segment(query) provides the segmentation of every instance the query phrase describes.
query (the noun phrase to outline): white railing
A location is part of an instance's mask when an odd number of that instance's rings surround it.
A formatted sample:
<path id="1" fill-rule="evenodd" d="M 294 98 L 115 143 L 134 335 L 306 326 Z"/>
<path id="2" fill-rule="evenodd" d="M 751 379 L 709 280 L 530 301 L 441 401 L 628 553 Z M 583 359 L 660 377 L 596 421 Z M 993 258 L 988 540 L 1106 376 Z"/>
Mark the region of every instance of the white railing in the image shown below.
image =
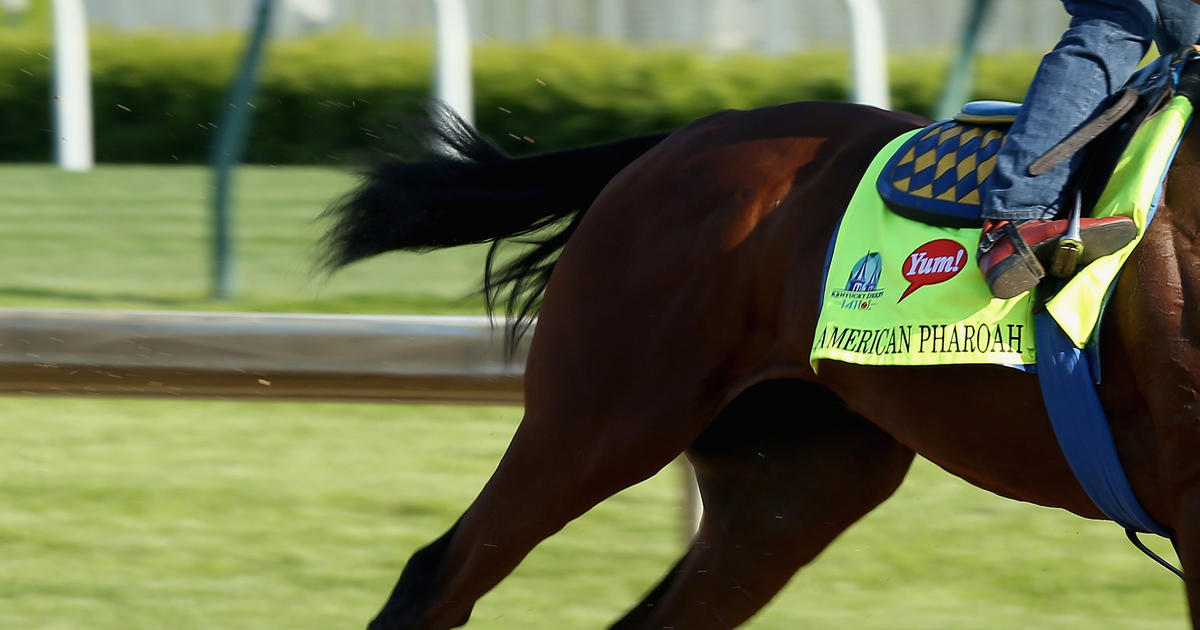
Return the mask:
<path id="1" fill-rule="evenodd" d="M 128 396 L 265 399 L 339 400 L 521 404 L 524 345 L 511 362 L 505 359 L 499 334 L 483 317 L 415 317 L 29 310 L 0 310 L 0 394 Z"/>

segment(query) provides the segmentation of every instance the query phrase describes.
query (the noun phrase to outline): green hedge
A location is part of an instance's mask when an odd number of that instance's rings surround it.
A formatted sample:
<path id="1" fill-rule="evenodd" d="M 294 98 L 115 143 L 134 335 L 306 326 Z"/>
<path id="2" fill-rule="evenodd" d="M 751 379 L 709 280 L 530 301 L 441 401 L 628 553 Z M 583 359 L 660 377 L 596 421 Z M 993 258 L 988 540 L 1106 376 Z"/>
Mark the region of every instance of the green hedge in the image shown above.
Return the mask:
<path id="1" fill-rule="evenodd" d="M 628 135 L 675 128 L 695 118 L 724 108 L 745 108 L 796 100 L 845 100 L 849 65 L 843 53 L 819 52 L 780 58 L 745 56 L 711 58 L 680 50 L 649 50 L 574 40 L 556 41 L 534 47 L 488 44 L 475 49 L 478 127 L 510 152 L 523 153 L 597 142 Z M 272 43 L 257 99 L 252 135 L 247 146 L 246 161 L 262 163 L 333 163 L 358 161 L 366 153 L 387 151 L 407 116 L 417 115 L 431 88 L 431 47 L 428 41 L 369 39 L 349 32 L 313 38 Z M 91 43 L 97 159 L 103 162 L 204 162 L 219 119 L 219 108 L 244 42 L 237 35 L 173 38 L 161 35 L 123 36 L 95 34 Z M 16 37 L 0 47 L 0 161 L 38 161 L 50 158 L 49 65 L 46 40 Z M 920 113 L 929 112 L 947 68 L 948 54 L 893 59 L 891 70 L 893 107 Z M 1019 100 L 1037 62 L 1032 54 L 982 60 L 975 97 Z"/>

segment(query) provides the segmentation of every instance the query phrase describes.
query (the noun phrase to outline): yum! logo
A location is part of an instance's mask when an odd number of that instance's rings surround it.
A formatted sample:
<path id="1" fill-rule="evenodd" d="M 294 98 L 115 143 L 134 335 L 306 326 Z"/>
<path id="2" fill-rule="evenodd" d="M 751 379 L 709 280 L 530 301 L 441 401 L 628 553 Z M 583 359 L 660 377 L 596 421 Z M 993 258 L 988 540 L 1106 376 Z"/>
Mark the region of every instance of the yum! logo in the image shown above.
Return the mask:
<path id="1" fill-rule="evenodd" d="M 967 258 L 967 251 L 960 243 L 947 239 L 938 239 L 920 246 L 907 257 L 903 267 L 903 275 L 909 286 L 899 298 L 898 303 L 921 287 L 945 282 L 957 275 L 966 266 Z"/>

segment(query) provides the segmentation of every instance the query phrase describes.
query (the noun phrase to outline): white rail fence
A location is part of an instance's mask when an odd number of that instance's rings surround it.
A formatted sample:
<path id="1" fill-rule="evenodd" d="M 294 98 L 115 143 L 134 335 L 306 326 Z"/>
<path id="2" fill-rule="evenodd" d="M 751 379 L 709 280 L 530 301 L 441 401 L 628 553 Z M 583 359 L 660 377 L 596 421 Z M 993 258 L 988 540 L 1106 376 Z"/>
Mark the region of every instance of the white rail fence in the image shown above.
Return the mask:
<path id="1" fill-rule="evenodd" d="M 524 345 L 512 362 L 505 360 L 500 336 L 483 317 L 348 316 L 35 310 L 0 310 L 0 394 L 315 400 L 521 404 Z"/>

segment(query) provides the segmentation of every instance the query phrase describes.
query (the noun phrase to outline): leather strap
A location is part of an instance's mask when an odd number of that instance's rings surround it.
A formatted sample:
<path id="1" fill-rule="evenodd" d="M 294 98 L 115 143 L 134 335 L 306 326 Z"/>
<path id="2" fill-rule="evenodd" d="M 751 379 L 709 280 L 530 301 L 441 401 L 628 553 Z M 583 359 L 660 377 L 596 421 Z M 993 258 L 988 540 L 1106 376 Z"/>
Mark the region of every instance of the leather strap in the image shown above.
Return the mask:
<path id="1" fill-rule="evenodd" d="M 1043 267 L 1033 251 L 1021 236 L 1016 222 L 1007 222 L 1001 228 L 1008 236 L 1015 250 L 1015 255 L 1019 257 L 1021 264 L 1036 275 L 1040 276 L 1044 274 Z"/>
<path id="2" fill-rule="evenodd" d="M 1035 176 L 1043 174 L 1072 156 L 1131 111 L 1139 96 L 1139 91 L 1134 88 L 1127 88 L 1121 92 L 1116 102 L 1099 116 L 1092 120 L 1033 162 L 1028 169 L 1030 175 Z"/>

